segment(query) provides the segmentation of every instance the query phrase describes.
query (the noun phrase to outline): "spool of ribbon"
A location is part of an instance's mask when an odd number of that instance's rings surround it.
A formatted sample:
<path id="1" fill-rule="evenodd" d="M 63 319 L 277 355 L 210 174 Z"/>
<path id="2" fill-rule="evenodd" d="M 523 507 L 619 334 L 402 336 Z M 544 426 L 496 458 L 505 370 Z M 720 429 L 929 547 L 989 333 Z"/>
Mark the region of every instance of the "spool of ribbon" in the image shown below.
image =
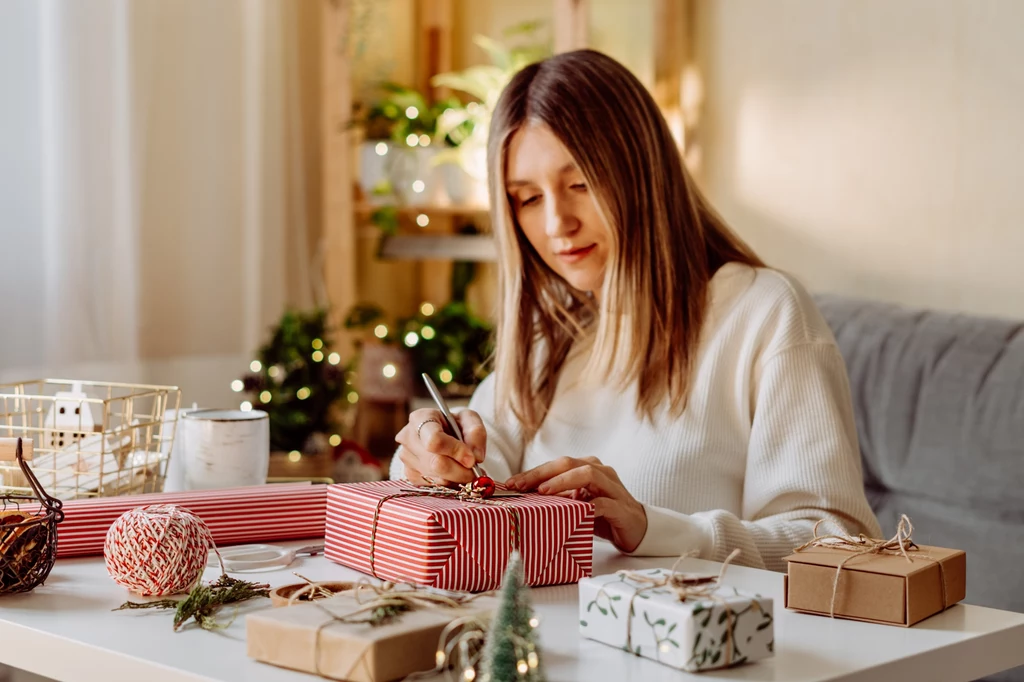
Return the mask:
<path id="1" fill-rule="evenodd" d="M 735 549 L 722 564 L 718 576 L 694 576 L 678 572 L 677 568 L 680 562 L 695 555 L 693 551 L 678 557 L 666 575 L 654 576 L 639 572 L 622 570 L 615 572 L 618 576 L 641 584 L 630 598 L 627 615 L 627 637 L 626 650 L 634 654 L 632 644 L 632 623 L 635 601 L 638 596 L 646 591 L 661 588 L 666 588 L 672 591 L 681 603 L 691 599 L 702 599 L 723 605 L 726 615 L 726 629 L 731 632 L 733 625 L 733 612 L 727 601 L 715 595 L 731 562 L 741 553 L 739 549 Z M 732 646 L 728 646 L 725 652 L 725 667 L 731 664 Z"/>
<path id="2" fill-rule="evenodd" d="M 796 552 L 805 551 L 813 547 L 819 547 L 850 552 L 849 556 L 842 560 L 837 566 L 833 582 L 830 604 L 830 617 L 834 618 L 839 583 L 842 570 L 852 561 L 860 557 L 881 555 L 902 556 L 909 562 L 913 563 L 912 552 L 914 557 L 934 561 L 938 564 L 940 581 L 942 589 L 943 607 L 948 606 L 945 577 L 943 573 L 942 563 L 927 555 L 920 552 L 920 548 L 912 540 L 913 526 L 909 518 L 904 514 L 900 518 L 895 535 L 891 539 L 871 538 L 863 534 L 852 536 L 844 534 L 818 535 L 818 529 L 824 518 L 816 522 L 813 531 L 813 539 L 793 550 Z"/>
<path id="3" fill-rule="evenodd" d="M 473 482 L 461 485 L 455 489 L 439 486 L 427 486 L 414 489 L 407 489 L 381 497 L 376 504 L 370 532 L 370 550 L 369 554 L 370 572 L 374 577 L 381 578 L 376 574 L 375 561 L 375 556 L 377 528 L 382 507 L 389 500 L 408 497 L 437 497 L 455 499 L 466 503 L 479 504 L 499 507 L 505 510 L 509 516 L 510 526 L 510 554 L 520 548 L 520 525 L 518 512 L 515 508 L 504 503 L 484 495 L 484 491 L 477 488 Z"/>
<path id="4" fill-rule="evenodd" d="M 131 509 L 120 516 L 108 529 L 104 546 L 104 561 L 109 574 L 116 583 L 142 596 L 160 596 L 188 592 L 201 577 L 207 562 L 209 549 L 215 546 L 209 529 L 199 517 L 187 510 L 175 505 L 150 505 Z"/>

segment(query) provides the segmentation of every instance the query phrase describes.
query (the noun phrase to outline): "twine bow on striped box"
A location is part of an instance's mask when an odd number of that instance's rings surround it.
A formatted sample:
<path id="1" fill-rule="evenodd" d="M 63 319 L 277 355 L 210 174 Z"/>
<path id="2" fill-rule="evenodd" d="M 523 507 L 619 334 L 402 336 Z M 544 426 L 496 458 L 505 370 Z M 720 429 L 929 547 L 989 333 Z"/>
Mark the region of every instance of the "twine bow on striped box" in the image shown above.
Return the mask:
<path id="1" fill-rule="evenodd" d="M 406 481 L 381 481 L 377 482 L 332 485 L 328 488 L 325 556 L 331 560 L 380 579 L 401 582 L 405 581 L 441 589 L 477 592 L 498 589 L 513 548 L 522 552 L 526 583 L 532 586 L 570 584 L 592 575 L 593 504 L 559 497 L 532 494 L 510 497 L 476 498 L 431 488 L 415 489 Z"/>

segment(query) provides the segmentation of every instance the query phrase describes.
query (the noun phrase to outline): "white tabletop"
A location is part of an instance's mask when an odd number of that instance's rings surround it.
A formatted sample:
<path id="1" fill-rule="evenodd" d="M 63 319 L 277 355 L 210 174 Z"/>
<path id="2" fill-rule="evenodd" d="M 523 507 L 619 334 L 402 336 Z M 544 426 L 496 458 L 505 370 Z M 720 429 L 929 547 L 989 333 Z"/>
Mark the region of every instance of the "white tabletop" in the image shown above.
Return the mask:
<path id="1" fill-rule="evenodd" d="M 539 617 L 541 653 L 549 680 L 677 681 L 686 679 L 747 680 L 904 682 L 911 679 L 967 681 L 1024 663 L 1024 615 L 960 604 L 911 628 L 876 625 L 794 613 L 782 608 L 782 574 L 734 566 L 728 569 L 726 583 L 775 598 L 775 657 L 731 669 L 690 675 L 579 636 L 576 585 L 534 589 L 531 594 Z M 63 681 L 141 680 L 148 682 L 211 680 L 266 682 L 313 682 L 317 677 L 261 664 L 246 657 L 244 613 L 269 607 L 269 600 L 257 599 L 244 606 L 231 626 L 215 633 L 192 626 L 173 633 L 171 610 L 111 611 L 131 596 L 108 578 L 101 558 L 58 561 L 46 583 L 29 594 L 0 597 L 0 662 Z M 297 559 L 288 569 L 244 575 L 276 586 L 296 582 L 293 570 L 313 580 L 350 579 L 360 575 L 319 557 Z M 595 542 L 594 574 L 602 574 L 625 568 L 669 567 L 670 559 L 640 559 L 623 557 L 602 541 Z M 691 559 L 683 567 L 686 571 L 717 573 L 719 565 Z M 218 571 L 210 569 L 205 578 L 215 580 Z M 224 610 L 220 618 L 228 619 L 232 612 Z"/>

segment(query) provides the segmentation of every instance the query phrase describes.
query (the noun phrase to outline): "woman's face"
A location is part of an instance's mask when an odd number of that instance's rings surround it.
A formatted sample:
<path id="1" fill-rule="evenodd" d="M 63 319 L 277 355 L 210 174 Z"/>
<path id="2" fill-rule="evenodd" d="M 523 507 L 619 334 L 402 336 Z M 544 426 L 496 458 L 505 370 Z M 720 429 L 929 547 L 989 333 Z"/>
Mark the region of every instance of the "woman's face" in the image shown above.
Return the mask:
<path id="1" fill-rule="evenodd" d="M 599 294 L 603 282 L 610 249 L 610 239 L 584 178 L 571 155 L 548 127 L 541 124 L 530 124 L 518 130 L 510 141 L 507 163 L 506 188 L 515 215 L 527 239 L 547 265 L 576 289 Z"/>

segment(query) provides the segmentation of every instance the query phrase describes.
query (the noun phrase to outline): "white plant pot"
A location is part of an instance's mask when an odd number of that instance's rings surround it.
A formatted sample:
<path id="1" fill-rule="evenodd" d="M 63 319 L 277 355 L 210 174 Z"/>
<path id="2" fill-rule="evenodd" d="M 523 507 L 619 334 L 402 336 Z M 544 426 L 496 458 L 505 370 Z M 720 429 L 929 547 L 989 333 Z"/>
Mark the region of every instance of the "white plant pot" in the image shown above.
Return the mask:
<path id="1" fill-rule="evenodd" d="M 433 161 L 439 150 L 435 146 L 411 147 L 386 141 L 373 140 L 364 142 L 360 147 L 360 165 L 359 184 L 368 202 L 374 205 L 382 205 L 396 199 L 404 204 L 427 205 L 439 205 L 447 203 L 443 166 L 438 165 Z M 385 181 L 390 183 L 393 192 L 387 195 L 375 195 L 374 191 Z"/>
<path id="2" fill-rule="evenodd" d="M 445 163 L 441 167 L 446 193 L 453 204 L 475 206 L 486 206 L 488 202 L 488 193 L 486 179 L 486 150 L 482 148 L 476 148 L 460 154 L 461 163 Z"/>
<path id="3" fill-rule="evenodd" d="M 389 158 L 387 163 L 389 175 L 396 195 L 403 204 L 436 205 L 444 203 L 443 186 L 440 167 L 433 162 L 438 150 L 434 147 L 409 147 L 401 148 L 396 146 L 388 154 Z"/>
<path id="4" fill-rule="evenodd" d="M 485 206 L 488 202 L 488 198 L 486 181 L 475 177 L 470 174 L 460 165 L 453 163 L 448 163 L 441 166 L 442 175 L 446 192 L 452 204 L 463 206 Z"/>
<path id="5" fill-rule="evenodd" d="M 360 145 L 359 160 L 359 185 L 367 201 L 372 204 L 379 204 L 384 202 L 387 197 L 379 197 L 374 195 L 374 190 L 384 181 L 389 179 L 387 167 L 393 145 L 389 142 L 377 140 L 367 140 Z M 379 153 L 383 150 L 384 154 Z"/>

